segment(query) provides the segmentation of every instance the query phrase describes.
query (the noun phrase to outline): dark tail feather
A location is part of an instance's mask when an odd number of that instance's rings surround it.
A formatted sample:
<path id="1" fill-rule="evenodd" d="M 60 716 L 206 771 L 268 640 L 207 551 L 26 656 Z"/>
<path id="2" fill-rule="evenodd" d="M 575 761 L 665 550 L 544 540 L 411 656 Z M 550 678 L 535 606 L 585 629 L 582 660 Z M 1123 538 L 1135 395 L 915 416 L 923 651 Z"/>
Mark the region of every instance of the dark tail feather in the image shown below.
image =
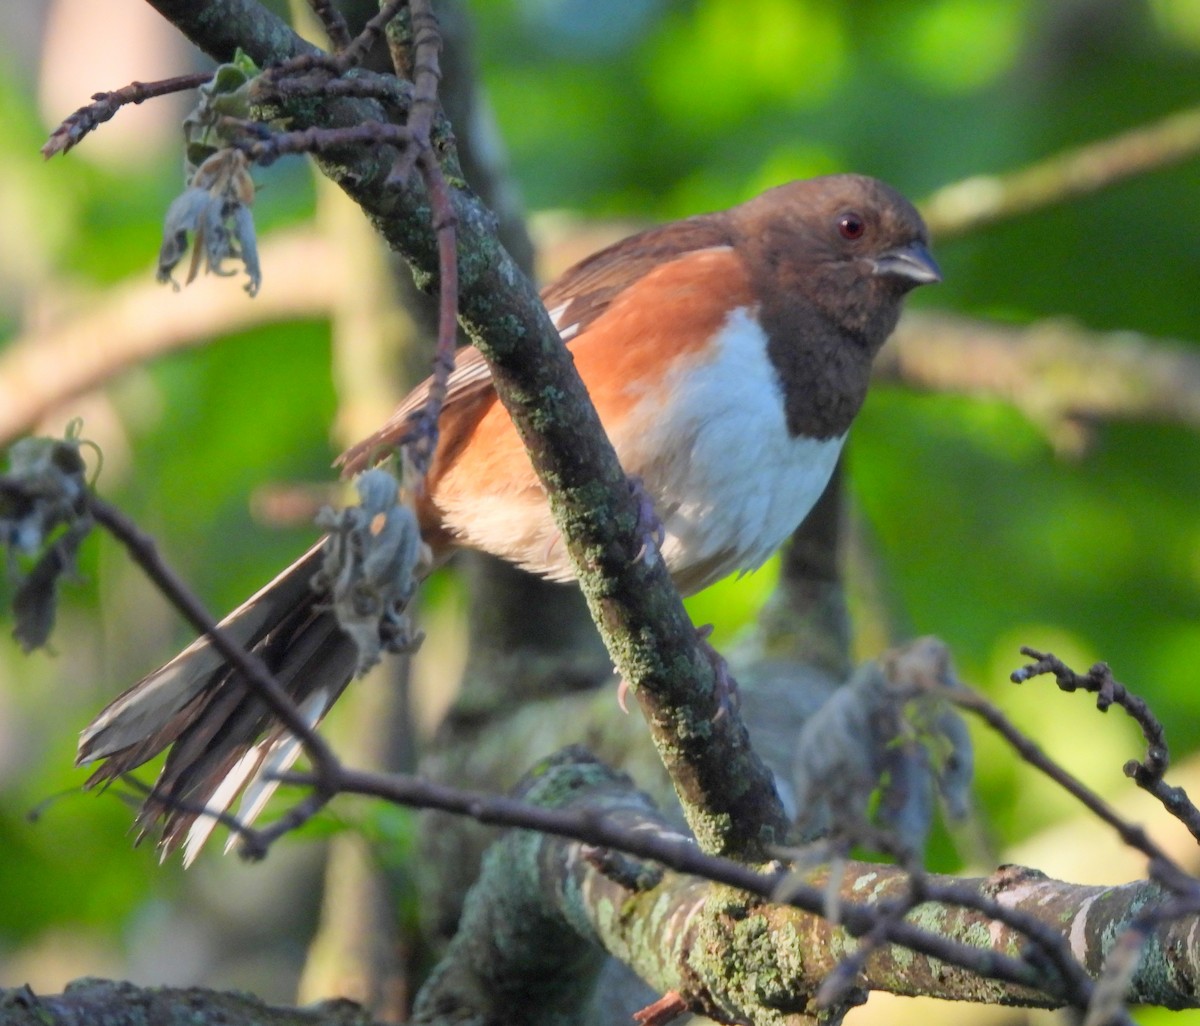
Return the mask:
<path id="1" fill-rule="evenodd" d="M 299 746 L 204 637 L 163 667 L 139 681 L 106 707 L 80 737 L 77 764 L 103 760 L 86 785 L 105 784 L 171 748 L 153 792 L 144 803 L 136 822 L 143 835 L 161 820 L 163 857 L 187 840 L 185 862 L 195 857 L 217 821 L 201 810 L 225 811 L 244 790 L 242 814 L 248 824 L 275 786 L 256 777 L 284 770 L 298 754 Z M 313 724 L 318 723 L 352 678 L 357 661 L 353 642 L 339 629 L 332 614 L 318 608 L 318 597 L 309 584 L 322 563 L 319 544 L 221 622 L 233 639 L 258 653 Z"/>

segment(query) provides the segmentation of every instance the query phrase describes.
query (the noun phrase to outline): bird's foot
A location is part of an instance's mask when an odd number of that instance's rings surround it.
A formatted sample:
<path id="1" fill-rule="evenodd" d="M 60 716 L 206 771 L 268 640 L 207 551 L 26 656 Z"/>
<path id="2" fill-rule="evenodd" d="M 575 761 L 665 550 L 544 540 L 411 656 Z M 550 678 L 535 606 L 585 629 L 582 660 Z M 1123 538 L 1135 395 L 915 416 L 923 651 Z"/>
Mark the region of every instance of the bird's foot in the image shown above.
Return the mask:
<path id="1" fill-rule="evenodd" d="M 718 722 L 740 707 L 740 696 L 736 680 L 732 676 L 727 661 L 708 640 L 714 629 L 714 625 L 707 624 L 697 628 L 697 634 L 702 650 L 708 659 L 714 673 L 714 681 L 718 702 L 717 711 L 713 717 L 713 722 Z"/>
<path id="2" fill-rule="evenodd" d="M 727 661 L 707 640 L 713 630 L 713 624 L 708 624 L 696 629 L 702 650 L 710 662 L 713 669 L 718 702 L 718 708 L 713 718 L 713 722 L 718 722 L 726 716 L 740 707 L 740 697 L 736 681 L 730 672 Z M 617 701 L 622 711 L 628 715 L 629 711 L 627 701 L 630 691 L 630 684 L 623 676 L 619 681 L 617 691 Z"/>
<path id="3" fill-rule="evenodd" d="M 630 690 L 629 682 L 623 677 L 619 680 L 617 692 L 617 699 L 620 710 L 628 716 L 629 710 L 627 706 L 627 701 Z"/>
<path id="4" fill-rule="evenodd" d="M 642 541 L 634 561 L 652 560 L 665 541 L 665 529 L 657 514 L 653 502 L 640 477 L 631 474 L 627 479 L 630 492 L 636 502 L 638 514 L 637 532 Z"/>

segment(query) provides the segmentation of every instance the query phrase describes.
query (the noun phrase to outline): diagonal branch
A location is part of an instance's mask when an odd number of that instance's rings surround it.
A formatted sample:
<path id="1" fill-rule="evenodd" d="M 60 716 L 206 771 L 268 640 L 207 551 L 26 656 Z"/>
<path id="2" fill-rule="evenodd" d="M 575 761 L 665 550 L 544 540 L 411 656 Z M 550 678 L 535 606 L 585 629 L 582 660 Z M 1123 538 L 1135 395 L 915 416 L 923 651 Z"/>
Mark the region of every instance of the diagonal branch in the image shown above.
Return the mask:
<path id="1" fill-rule="evenodd" d="M 1022 759 L 1048 776 L 1096 816 L 1115 830 L 1125 844 L 1144 854 L 1150 866 L 1150 875 L 1165 887 L 1179 894 L 1196 894 L 1198 882 L 1156 842 L 1151 839 L 1143 827 L 1124 818 L 1104 799 L 1047 756 L 1038 745 L 1019 731 L 1000 710 L 982 696 L 963 688 L 947 689 L 946 697 L 956 705 L 975 714 L 1002 737 Z"/>
<path id="2" fill-rule="evenodd" d="M 93 493 L 88 493 L 87 508 L 94 518 L 125 546 L 130 555 L 157 587 L 196 630 L 210 639 L 215 649 L 243 675 L 258 695 L 299 740 L 317 772 L 317 779 L 335 777 L 338 761 L 325 741 L 313 730 L 291 698 L 275 679 L 261 659 L 231 639 L 186 585 L 159 556 L 154 540 L 117 509 Z"/>
<path id="3" fill-rule="evenodd" d="M 745 726 L 735 714 L 716 718 L 721 696 L 712 661 L 704 651 L 662 561 L 640 558 L 646 550 L 638 508 L 580 379 L 535 290 L 498 243 L 494 217 L 461 182 L 448 147 L 443 161 L 459 229 L 460 320 L 489 362 L 498 395 L 511 414 L 545 486 L 589 605 L 621 674 L 633 686 L 699 841 L 708 851 L 756 854 L 786 832 L 786 821 L 769 773 L 752 749 Z M 429 193 L 415 184 L 399 187 L 390 179 L 395 157 L 388 147 L 340 151 L 336 162 L 317 159 L 323 170 L 357 201 L 391 246 L 411 263 L 418 283 L 430 288 L 437 280 L 438 244 L 431 226 Z M 204 8 L 181 0 L 151 0 L 152 4 L 216 59 L 226 59 L 235 39 L 260 66 L 313 52 L 285 25 L 246 0 L 221 0 Z M 279 112 L 296 118 L 296 128 L 341 126 L 381 120 L 375 104 L 340 99 L 313 114 L 311 105 Z"/>
<path id="4" fill-rule="evenodd" d="M 1007 174 L 973 176 L 939 189 L 920 206 L 933 235 L 943 240 L 958 237 L 983 227 L 1105 189 L 1129 178 L 1193 158 L 1200 152 L 1200 108 L 1190 108 L 1119 135 L 1066 151 Z"/>
<path id="5" fill-rule="evenodd" d="M 1012 673 L 1013 683 L 1023 683 L 1038 675 L 1052 673 L 1060 689 L 1068 692 L 1080 689 L 1097 694 L 1097 709 L 1103 713 L 1113 704 L 1119 705 L 1141 728 L 1147 744 L 1145 760 L 1128 760 L 1123 770 L 1138 786 L 1158 799 L 1167 811 L 1178 819 L 1194 837 L 1200 840 L 1200 813 L 1183 788 L 1167 785 L 1164 778 L 1170 763 L 1170 756 L 1163 725 L 1145 701 L 1115 679 L 1107 663 L 1097 663 L 1085 674 L 1078 674 L 1052 654 L 1023 647 L 1021 653 L 1033 659 L 1034 663 Z"/>

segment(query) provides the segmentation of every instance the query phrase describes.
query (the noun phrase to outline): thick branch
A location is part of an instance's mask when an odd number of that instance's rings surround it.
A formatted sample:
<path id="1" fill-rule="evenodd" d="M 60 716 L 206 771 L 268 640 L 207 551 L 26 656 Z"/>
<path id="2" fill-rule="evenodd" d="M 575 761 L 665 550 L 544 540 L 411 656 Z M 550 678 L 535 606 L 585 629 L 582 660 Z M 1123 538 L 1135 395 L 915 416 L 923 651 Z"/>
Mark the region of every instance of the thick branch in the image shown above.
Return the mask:
<path id="1" fill-rule="evenodd" d="M 762 871 L 702 853 L 689 839 L 673 831 L 628 780 L 577 751 L 569 750 L 535 768 L 518 797 L 472 795 L 423 780 L 341 771 L 339 785 L 348 791 L 471 814 L 485 821 L 521 824 L 490 851 L 483 874 L 470 899 L 458 937 L 418 998 L 418 1022 L 565 1022 L 588 993 L 605 952 L 624 960 L 658 989 L 680 993 L 692 1008 L 729 1020 L 792 1024 L 809 1013 L 811 996 L 868 933 L 880 934 L 881 943 L 859 971 L 858 984 L 869 989 L 977 1002 L 1055 1007 L 1087 999 L 1029 942 L 1030 921 L 1040 924 L 1037 933 L 1053 937 L 1093 977 L 1099 976 L 1113 947 L 1131 923 L 1150 920 L 1171 898 L 1148 881 L 1117 887 L 1086 887 L 1052 880 L 1035 871 L 1006 866 L 985 880 L 922 876 L 919 887 L 926 900 L 900 918 L 888 910 L 907 902 L 914 880 L 897 867 L 849 862 L 832 886 L 826 868 L 800 876 L 778 867 Z M 1153 930 L 1129 985 L 1128 1000 L 1171 1008 L 1196 1007 L 1200 981 L 1200 917 L 1186 914 Z M 48 1021 L 37 1001 L 24 992 L 11 992 L 0 1006 L 0 1024 Z M 211 1003 L 204 991 L 168 996 L 193 1011 Z M 145 1001 L 146 995 L 118 989 L 117 1000 Z M 837 924 L 825 917 L 831 903 L 840 907 Z M 68 1022 L 96 1020 L 86 1011 Z"/>
<path id="2" fill-rule="evenodd" d="M 600 948 L 626 962 L 657 989 L 682 993 L 690 1007 L 728 1021 L 778 1022 L 808 1012 L 810 998 L 842 959 L 856 950 L 855 939 L 882 924 L 891 941 L 869 957 L 858 983 L 869 989 L 977 1002 L 1058 1007 L 1061 981 L 1045 964 L 1030 961 L 1026 936 L 976 908 L 996 907 L 1034 919 L 1058 935 L 1091 976 L 1098 975 L 1115 938 L 1128 923 L 1164 899 L 1160 889 L 1144 881 L 1120 887 L 1084 887 L 1052 880 L 1035 871 L 1006 866 L 987 879 L 925 878 L 926 893 L 934 896 L 894 923 L 885 923 L 882 909 L 906 896 L 911 879 L 896 867 L 851 863 L 836 889 L 842 906 L 839 925 L 820 914 L 828 899 L 826 870 L 796 882 L 790 892 L 808 911 L 777 904 L 590 845 L 524 831 L 512 831 L 490 851 L 453 946 L 418 998 L 417 1022 L 556 1021 L 567 1001 L 578 1002 L 593 978 Z M 686 861 L 686 845 L 626 782 L 598 764 L 563 756 L 540 768 L 524 798 L 559 812 L 584 807 L 653 848 L 677 851 L 676 863 Z M 1184 917 L 1162 929 L 1152 938 L 1130 988 L 1130 1000 L 1178 1008 L 1195 1006 L 1200 964 L 1196 917 Z M 783 871 L 760 875 L 730 866 L 760 896 L 780 887 Z"/>
<path id="3" fill-rule="evenodd" d="M 333 1000 L 298 1009 L 271 1006 L 252 996 L 193 988 L 141 988 L 128 983 L 84 978 L 69 984 L 61 995 L 38 996 L 26 987 L 0 991 L 0 1026 L 91 1026 L 101 1022 L 108 1026 L 143 1026 L 147 1023 L 186 1023 L 201 1026 L 374 1026 L 374 1021 L 363 1009 L 349 1001 Z"/>

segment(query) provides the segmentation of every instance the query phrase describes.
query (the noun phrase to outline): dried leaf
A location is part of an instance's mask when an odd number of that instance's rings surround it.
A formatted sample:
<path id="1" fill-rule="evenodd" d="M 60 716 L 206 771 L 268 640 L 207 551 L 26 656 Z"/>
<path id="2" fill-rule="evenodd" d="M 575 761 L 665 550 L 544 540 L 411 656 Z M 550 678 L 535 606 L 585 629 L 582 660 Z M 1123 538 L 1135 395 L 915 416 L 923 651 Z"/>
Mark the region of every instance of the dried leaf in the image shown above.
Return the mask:
<path id="1" fill-rule="evenodd" d="M 222 149 L 213 153 L 197 169 L 184 192 L 171 203 L 166 215 L 156 274 L 159 282 L 170 282 L 178 289 L 171 273 L 187 253 L 189 234 L 192 238 L 194 250 L 186 281 L 190 283 L 202 269 L 220 275 L 233 274 L 223 266 L 227 258 L 241 261 L 249 278 L 245 290 L 253 297 L 261 284 L 255 228 L 249 205 L 255 196 L 246 156 L 236 149 Z"/>
<path id="2" fill-rule="evenodd" d="M 26 653 L 45 644 L 54 625 L 58 582 L 63 575 L 74 574 L 77 551 L 93 525 L 86 507 L 86 466 L 80 452 L 82 442 L 71 432 L 65 439 L 25 438 L 10 447 L 8 472 L 0 477 L 0 544 L 7 550 L 9 574 L 18 582 L 13 601 L 15 624 L 14 635 Z M 33 560 L 27 571 L 21 567 Z"/>
<path id="3" fill-rule="evenodd" d="M 863 836 L 871 820 L 888 832 L 899 851 L 922 853 L 934 820 L 934 793 L 940 793 L 952 818 L 962 818 L 969 812 L 973 759 L 970 738 L 963 720 L 947 702 L 944 689 L 954 681 L 946 646 L 924 637 L 862 667 L 847 685 L 835 692 L 800 731 L 793 768 L 801 836 L 809 841 L 823 835 L 852 841 Z"/>
<path id="4" fill-rule="evenodd" d="M 414 511 L 401 501 L 397 480 L 385 470 L 375 469 L 360 475 L 356 482 L 361 504 L 338 511 L 324 508 L 316 522 L 328 532 L 323 551 L 324 562 L 313 583 L 317 589 L 330 595 L 329 605 L 343 630 L 350 635 L 358 650 L 357 673 L 363 673 L 378 661 L 382 651 L 411 651 L 422 638 L 412 632 L 406 609 L 429 558 Z"/>

